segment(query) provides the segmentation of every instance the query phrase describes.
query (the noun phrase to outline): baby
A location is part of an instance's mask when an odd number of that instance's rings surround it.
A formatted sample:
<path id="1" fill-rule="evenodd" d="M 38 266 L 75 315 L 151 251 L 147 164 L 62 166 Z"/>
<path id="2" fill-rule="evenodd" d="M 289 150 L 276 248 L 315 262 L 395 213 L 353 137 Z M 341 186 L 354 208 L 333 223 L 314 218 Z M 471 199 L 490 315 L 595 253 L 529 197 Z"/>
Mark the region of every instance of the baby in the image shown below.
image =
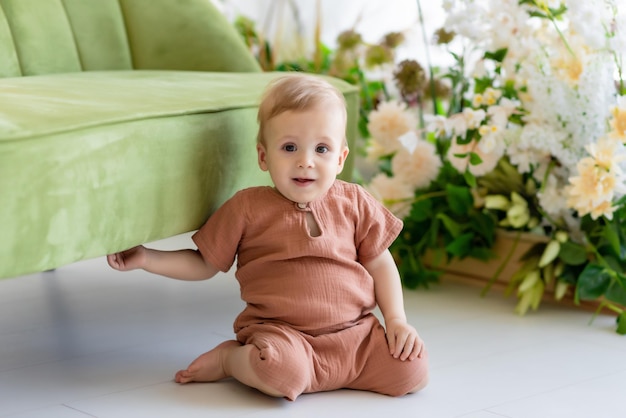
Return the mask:
<path id="1" fill-rule="evenodd" d="M 176 373 L 176 383 L 211 382 L 230 377 L 272 396 L 295 400 L 300 394 L 346 388 L 372 391 L 393 396 L 416 392 L 426 386 L 428 379 L 427 353 L 423 342 L 413 326 L 407 323 L 399 274 L 388 248 L 401 231 L 402 223 L 358 185 L 337 180 L 349 152 L 345 137 L 347 113 L 343 95 L 330 84 L 316 76 L 293 73 L 283 76 L 270 83 L 262 99 L 258 113 L 259 128 L 257 141 L 258 163 L 261 169 L 269 172 L 274 186 L 248 188 L 237 193 L 212 215 L 192 237 L 199 250 L 160 251 L 140 246 L 107 257 L 112 268 L 125 271 L 137 268 L 181 280 L 203 280 L 228 271 L 237 259 L 236 275 L 246 306 L 234 322 L 235 340 L 226 341 L 195 359 L 187 368 Z M 372 312 L 377 304 L 384 319 L 384 328 Z"/>

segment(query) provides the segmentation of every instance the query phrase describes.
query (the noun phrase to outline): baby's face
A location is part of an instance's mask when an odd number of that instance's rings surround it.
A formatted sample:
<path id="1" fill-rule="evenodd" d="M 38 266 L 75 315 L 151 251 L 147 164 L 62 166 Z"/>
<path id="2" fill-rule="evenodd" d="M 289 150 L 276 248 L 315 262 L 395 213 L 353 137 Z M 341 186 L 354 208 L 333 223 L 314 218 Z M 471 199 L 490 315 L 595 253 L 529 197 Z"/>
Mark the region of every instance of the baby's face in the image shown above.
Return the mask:
<path id="1" fill-rule="evenodd" d="M 283 196 L 297 203 L 307 203 L 322 197 L 329 189 L 342 169 L 349 150 L 345 145 L 345 113 L 332 107 L 320 105 L 306 111 L 286 111 L 268 121 L 264 132 L 265 144 L 257 145 L 259 165 L 263 171 L 268 171 L 276 188 Z"/>

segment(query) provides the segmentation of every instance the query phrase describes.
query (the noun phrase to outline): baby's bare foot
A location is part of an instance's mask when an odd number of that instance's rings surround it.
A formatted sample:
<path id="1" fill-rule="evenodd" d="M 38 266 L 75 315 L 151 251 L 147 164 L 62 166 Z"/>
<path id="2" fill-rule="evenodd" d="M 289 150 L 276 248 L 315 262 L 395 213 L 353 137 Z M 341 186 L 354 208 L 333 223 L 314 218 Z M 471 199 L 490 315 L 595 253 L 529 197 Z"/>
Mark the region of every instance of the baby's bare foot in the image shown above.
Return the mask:
<path id="1" fill-rule="evenodd" d="M 223 368 L 223 355 L 226 349 L 242 346 L 238 341 L 230 340 L 220 344 L 213 349 L 201 355 L 190 364 L 187 369 L 178 371 L 175 376 L 175 382 L 183 384 L 193 382 L 213 382 L 228 377 Z"/>

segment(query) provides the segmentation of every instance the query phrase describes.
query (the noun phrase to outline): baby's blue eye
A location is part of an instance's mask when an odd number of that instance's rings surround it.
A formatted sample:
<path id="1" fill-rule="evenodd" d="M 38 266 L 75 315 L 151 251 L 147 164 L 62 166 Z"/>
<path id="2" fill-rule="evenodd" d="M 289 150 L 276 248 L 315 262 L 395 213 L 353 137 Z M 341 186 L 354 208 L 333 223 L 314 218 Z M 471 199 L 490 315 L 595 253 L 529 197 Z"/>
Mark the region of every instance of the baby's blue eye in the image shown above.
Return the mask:
<path id="1" fill-rule="evenodd" d="M 296 151 L 297 148 L 296 147 L 294 144 L 287 144 L 285 145 L 284 145 L 283 149 L 288 152 L 292 152 Z"/>
<path id="2" fill-rule="evenodd" d="M 316 148 L 316 152 L 319 153 L 325 153 L 329 151 L 329 148 L 326 146 L 319 146 Z"/>

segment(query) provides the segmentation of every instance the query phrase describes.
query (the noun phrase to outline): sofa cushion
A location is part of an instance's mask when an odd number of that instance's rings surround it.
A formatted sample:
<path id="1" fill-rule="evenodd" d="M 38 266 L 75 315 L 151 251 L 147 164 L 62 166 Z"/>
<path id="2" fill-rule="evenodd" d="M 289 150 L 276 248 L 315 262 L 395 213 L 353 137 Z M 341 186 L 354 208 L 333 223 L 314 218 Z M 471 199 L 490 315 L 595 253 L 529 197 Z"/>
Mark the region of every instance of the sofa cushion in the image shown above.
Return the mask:
<path id="1" fill-rule="evenodd" d="M 237 72 L 260 72 L 260 67 L 239 35 L 222 13 L 208 0 L 0 0 L 0 77 L 11 77 L 83 71 L 149 69 Z"/>
<path id="2" fill-rule="evenodd" d="M 237 190 L 252 185 L 269 183 L 269 178 L 257 167 L 255 146 L 256 130 L 256 109 L 263 86 L 282 73 L 215 73 L 168 71 L 113 71 L 109 72 L 89 72 L 0 79 L 0 194 L 2 201 L 0 208 L 0 278 L 49 269 L 78 260 L 99 256 L 135 245 L 197 229 L 214 209 Z M 346 94 L 353 123 L 356 115 L 358 97 L 356 87 L 334 79 L 328 79 Z"/>

